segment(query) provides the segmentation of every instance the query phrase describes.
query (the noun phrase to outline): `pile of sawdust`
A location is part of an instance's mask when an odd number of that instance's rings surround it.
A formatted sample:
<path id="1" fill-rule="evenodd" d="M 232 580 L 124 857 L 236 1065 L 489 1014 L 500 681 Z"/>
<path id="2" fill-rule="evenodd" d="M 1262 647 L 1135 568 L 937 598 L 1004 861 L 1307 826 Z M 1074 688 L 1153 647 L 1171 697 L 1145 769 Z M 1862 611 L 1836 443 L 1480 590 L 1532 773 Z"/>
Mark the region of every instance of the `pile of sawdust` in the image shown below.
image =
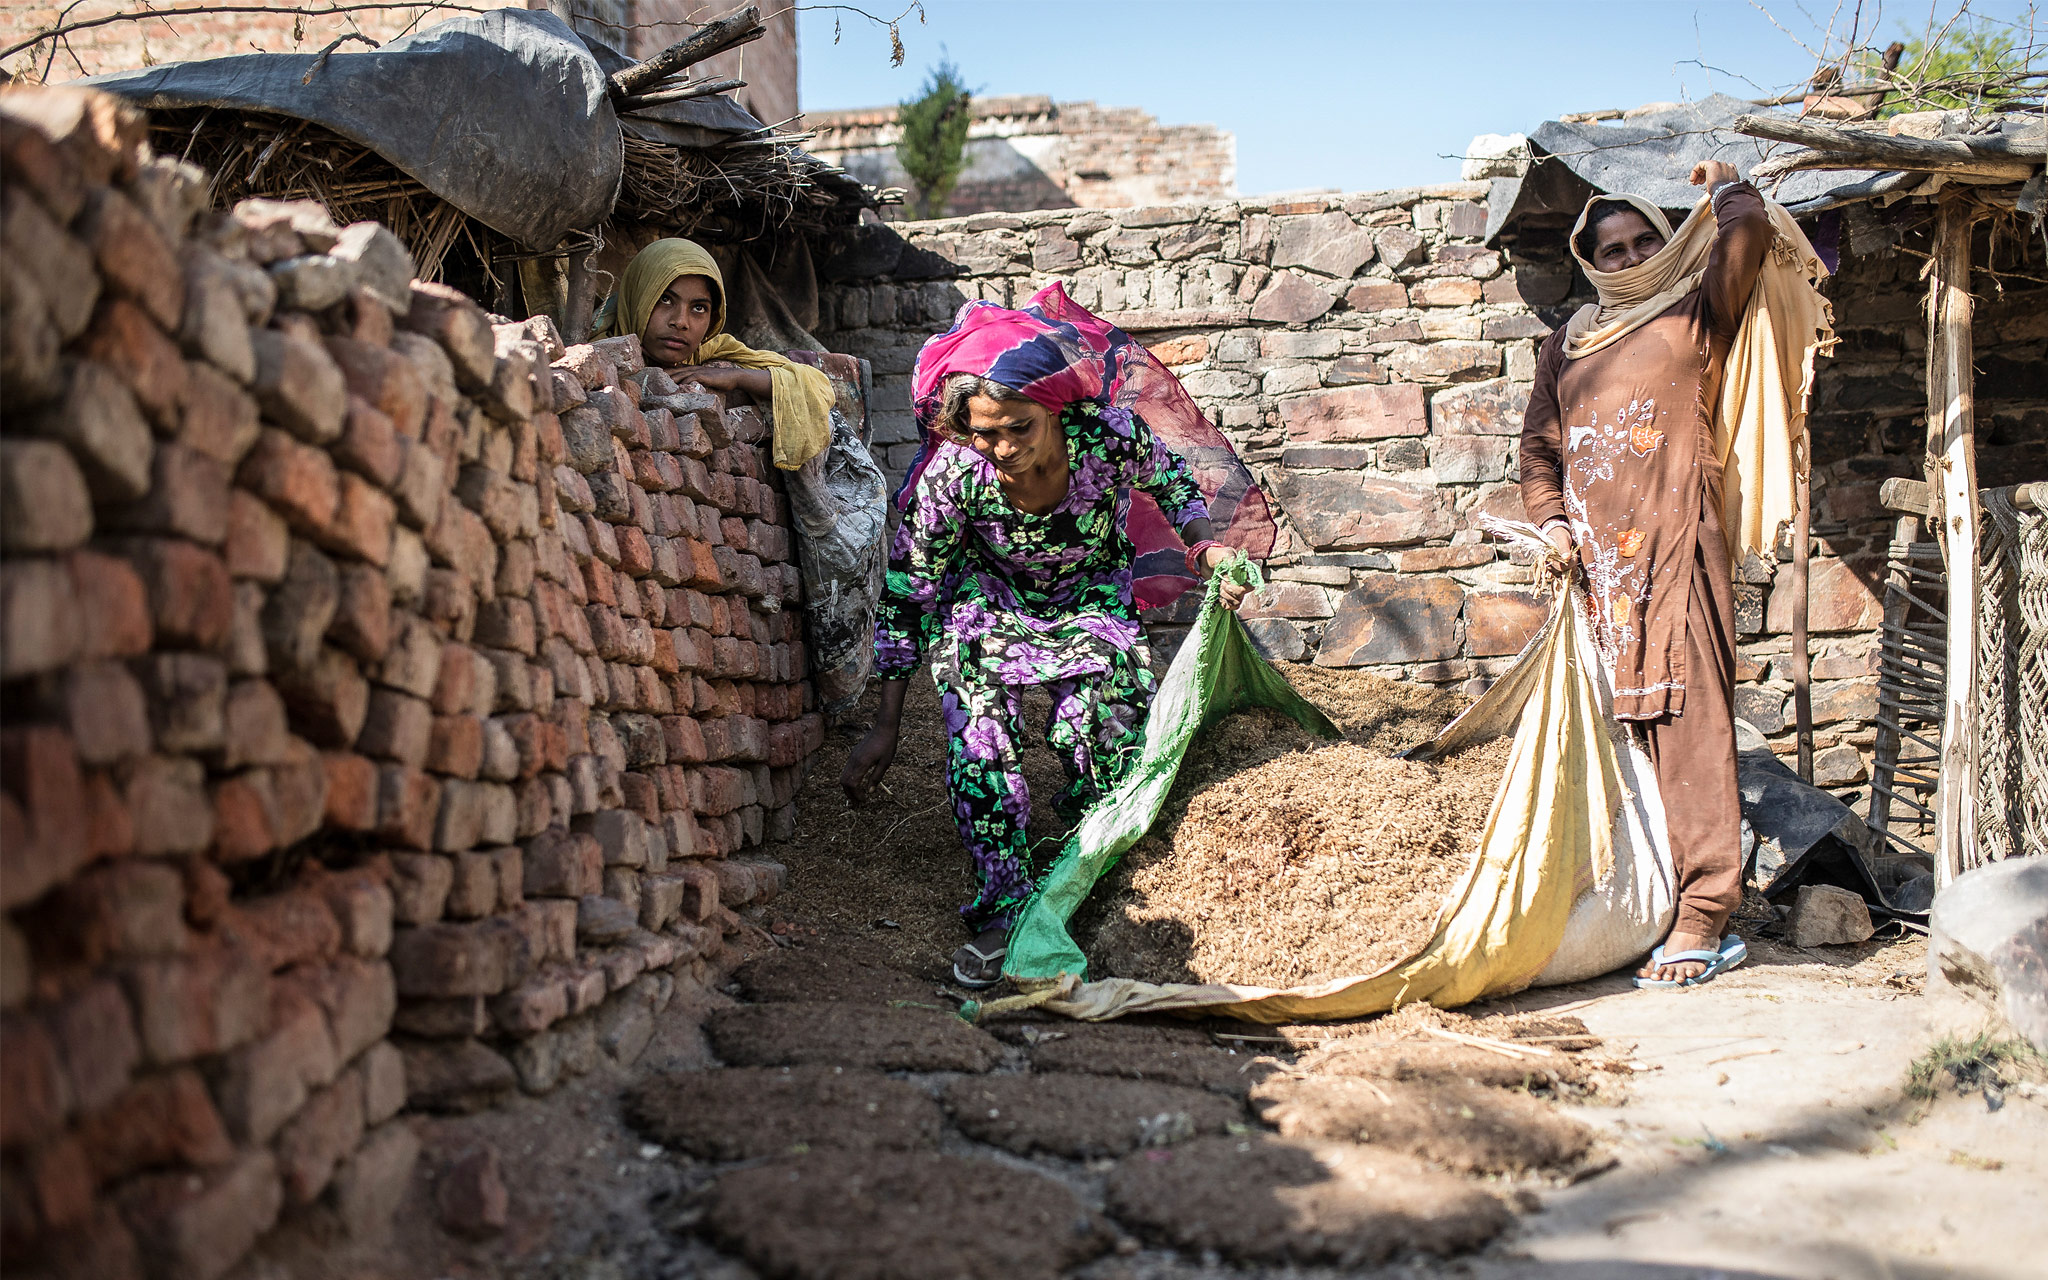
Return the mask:
<path id="1" fill-rule="evenodd" d="M 1351 672 L 1305 691 L 1337 720 L 1351 741 L 1326 743 L 1275 712 L 1259 710 L 1231 717 L 1197 740 L 1158 823 L 1095 892 L 1095 904 L 1077 923 L 1077 935 L 1100 970 L 1108 975 L 1164 982 L 1230 982 L 1290 988 L 1374 971 L 1415 953 L 1431 937 L 1444 896 L 1466 870 L 1507 759 L 1508 741 L 1486 744 L 1437 765 L 1398 760 L 1391 753 L 1432 735 L 1461 708 L 1456 696 Z"/>

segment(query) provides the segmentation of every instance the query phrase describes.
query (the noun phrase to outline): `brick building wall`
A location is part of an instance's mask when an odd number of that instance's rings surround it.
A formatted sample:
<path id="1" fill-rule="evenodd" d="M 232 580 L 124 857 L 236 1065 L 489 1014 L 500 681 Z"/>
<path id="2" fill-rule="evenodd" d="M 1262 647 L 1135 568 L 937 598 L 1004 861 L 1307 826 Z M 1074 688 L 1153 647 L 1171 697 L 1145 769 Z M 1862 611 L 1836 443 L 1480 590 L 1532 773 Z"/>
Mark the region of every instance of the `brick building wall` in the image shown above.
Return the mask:
<path id="1" fill-rule="evenodd" d="M 747 85 L 732 96 L 766 125 L 786 122 L 799 113 L 799 69 L 795 6 L 764 6 L 763 22 L 768 34 L 755 41 L 695 64 L 690 74 L 701 79 L 741 78 Z M 734 0 L 528 0 L 529 8 L 549 7 L 573 26 L 587 31 L 634 58 L 645 59 L 689 35 L 694 26 L 740 7 Z"/>
<path id="2" fill-rule="evenodd" d="M 1054 103 L 1049 97 L 1021 96 L 975 98 L 961 176 L 946 208 L 952 216 L 1074 207 L 1113 208 L 1220 199 L 1236 194 L 1234 136 L 1209 125 L 1165 125 L 1137 108 L 1102 107 L 1092 102 Z M 895 106 L 807 113 L 805 124 L 819 135 L 810 150 L 873 186 L 915 188 L 893 153 L 900 136 Z M 909 206 L 898 206 L 884 212 L 907 218 Z"/>
<path id="3" fill-rule="evenodd" d="M 1287 203 L 1247 200 L 1106 212 L 1064 210 L 907 224 L 894 262 L 865 245 L 861 261 L 886 279 L 827 288 L 822 332 L 834 348 L 868 357 L 875 367 L 877 442 L 891 475 L 900 475 L 915 448 L 908 380 L 919 345 L 971 297 L 1015 304 L 1052 279 L 1065 279 L 1074 298 L 1146 340 L 1233 441 L 1273 498 L 1282 524 L 1267 601 L 1242 615 L 1269 654 L 1473 688 L 1501 672 L 1545 611 L 1530 568 L 1486 543 L 1476 523 L 1482 513 L 1519 518 L 1517 441 L 1540 342 L 1578 301 L 1562 257 L 1519 263 L 1482 244 L 1484 182 Z M 1925 399 L 1918 268 L 1925 235 L 1906 228 L 1891 247 L 1853 258 L 1829 285 L 1843 344 L 1818 374 L 1813 411 L 1815 505 L 1812 620 L 1819 778 L 1859 805 L 1872 742 L 1882 553 L 1892 525 L 1875 498 L 1884 477 L 1920 473 Z M 2019 279 L 1986 280 L 1977 315 L 1981 454 L 1986 484 L 2048 476 L 2048 291 Z M 1753 560 L 1738 585 L 1739 714 L 1783 751 L 1792 751 L 1788 575 Z M 1154 626 L 1169 644 L 1192 599 Z M 2011 271 L 2040 275 L 2037 249 Z"/>
<path id="4" fill-rule="evenodd" d="M 382 43 L 455 15 L 425 6 L 409 6 L 324 17 L 300 17 L 279 2 L 274 13 L 225 13 L 181 15 L 176 18 L 118 22 L 68 36 L 54 55 L 48 45 L 37 48 L 32 69 L 26 52 L 8 60 L 6 69 L 42 80 L 47 65 L 49 83 L 169 62 L 217 58 L 239 54 L 316 52 L 340 36 L 356 32 Z M 135 5 L 115 0 L 89 0 L 77 6 L 12 2 L 0 7 L 0 39 L 9 44 L 55 25 L 61 12 L 68 23 L 137 9 Z M 337 54 L 366 48 L 354 42 L 339 46 Z"/>
<path id="5" fill-rule="evenodd" d="M 280 0 L 274 13 L 219 13 L 115 23 L 70 36 L 54 53 L 47 46 L 9 60 L 6 69 L 41 79 L 46 66 L 50 83 L 166 62 L 217 58 L 237 54 L 315 52 L 342 35 L 359 33 L 381 43 L 459 15 L 456 11 L 417 5 L 323 17 L 300 17 Z M 690 27 L 738 6 L 721 0 L 525 0 L 527 9 L 551 8 L 565 20 L 637 58 L 648 57 L 689 34 Z M 695 74 L 710 78 L 741 78 L 748 84 L 734 96 L 766 124 L 784 121 L 798 114 L 798 63 L 795 9 L 786 6 L 764 14 L 767 36 L 698 64 Z M 0 8 L 0 43 L 10 44 L 56 24 L 65 6 L 12 0 Z M 113 0 L 88 0 L 65 13 L 70 23 L 136 8 Z M 337 53 L 363 50 L 361 43 L 347 43 Z"/>
<path id="6" fill-rule="evenodd" d="M 147 151 L 141 118 L 104 96 L 53 88 L 0 96 L 0 710 L 0 1242 L 10 1274 L 222 1276 L 282 1214 L 319 1209 L 352 1233 L 375 1236 L 412 1184 L 420 1144 L 400 1110 L 469 1107 L 639 1053 L 678 984 L 706 981 L 746 908 L 779 892 L 782 868 L 741 852 L 794 828 L 793 799 L 824 731 L 806 683 L 788 519 L 760 413 L 641 368 L 636 338 L 563 349 L 546 319 L 497 326 L 462 294 L 412 280 L 410 255 L 376 223 L 336 229 L 315 205 L 250 202 L 229 213 L 204 212 L 205 174 Z"/>

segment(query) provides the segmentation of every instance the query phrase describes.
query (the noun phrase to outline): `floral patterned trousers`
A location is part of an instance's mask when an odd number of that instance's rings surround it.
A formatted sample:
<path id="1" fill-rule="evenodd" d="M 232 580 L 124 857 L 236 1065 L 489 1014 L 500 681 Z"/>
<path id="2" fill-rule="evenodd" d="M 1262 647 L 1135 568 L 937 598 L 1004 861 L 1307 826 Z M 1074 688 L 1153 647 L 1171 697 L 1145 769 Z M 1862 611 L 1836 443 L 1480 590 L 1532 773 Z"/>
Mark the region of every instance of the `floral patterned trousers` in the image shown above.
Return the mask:
<path id="1" fill-rule="evenodd" d="M 1024 685 L 1003 684 L 992 670 L 965 668 L 936 675 L 942 711 L 949 732 L 947 780 L 959 834 L 975 864 L 979 894 L 960 912 L 971 931 L 1010 926 L 1033 890 L 1026 837 L 1032 804 L 1022 767 Z M 1144 720 L 1157 684 L 1140 650 L 1112 651 L 1108 673 L 1046 681 L 1053 702 L 1043 738 L 1060 759 L 1069 781 L 1054 801 L 1055 812 L 1076 820 L 1089 804 L 1115 787 L 1137 760 Z"/>

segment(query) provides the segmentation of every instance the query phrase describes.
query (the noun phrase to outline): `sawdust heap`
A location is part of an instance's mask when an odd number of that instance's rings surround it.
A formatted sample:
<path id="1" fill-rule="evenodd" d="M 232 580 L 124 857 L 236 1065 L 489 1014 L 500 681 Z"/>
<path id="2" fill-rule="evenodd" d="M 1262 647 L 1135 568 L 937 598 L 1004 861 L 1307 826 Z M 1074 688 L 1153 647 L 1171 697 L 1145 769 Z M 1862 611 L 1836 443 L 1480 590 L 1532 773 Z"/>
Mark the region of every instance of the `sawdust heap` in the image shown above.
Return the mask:
<path id="1" fill-rule="evenodd" d="M 1398 760 L 1390 753 L 1432 735 L 1461 708 L 1455 695 L 1353 673 L 1303 689 L 1343 727 L 1351 742 L 1325 743 L 1277 713 L 1261 709 L 1232 717 L 1196 741 L 1159 822 L 1096 892 L 1097 907 L 1080 922 L 1081 940 L 1101 972 L 1164 982 L 1220 981 L 1287 988 L 1372 972 L 1417 951 L 1430 938 L 1443 897 L 1465 870 L 1506 764 L 1508 740 L 1486 744 L 1438 765 Z"/>

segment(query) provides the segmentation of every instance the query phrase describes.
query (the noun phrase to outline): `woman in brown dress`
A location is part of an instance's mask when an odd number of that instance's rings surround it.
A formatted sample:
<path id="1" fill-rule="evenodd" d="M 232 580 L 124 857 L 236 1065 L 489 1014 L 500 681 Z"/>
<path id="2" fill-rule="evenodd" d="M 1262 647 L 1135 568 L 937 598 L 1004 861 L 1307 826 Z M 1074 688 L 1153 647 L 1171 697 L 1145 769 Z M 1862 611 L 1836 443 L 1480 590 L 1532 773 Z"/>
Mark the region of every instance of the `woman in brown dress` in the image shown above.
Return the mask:
<path id="1" fill-rule="evenodd" d="M 1694 167 L 1690 181 L 1710 190 L 1713 235 L 1703 268 L 1688 272 L 1673 257 L 1680 247 L 1659 210 L 1631 196 L 1590 201 L 1573 235 L 1572 250 L 1602 298 L 1543 344 L 1521 439 L 1521 489 L 1527 516 L 1584 569 L 1593 632 L 1612 676 L 1615 717 L 1638 726 L 1662 791 L 1678 889 L 1677 919 L 1664 944 L 1637 973 L 1647 986 L 1701 981 L 1742 957 L 1742 943 L 1723 934 L 1741 893 L 1740 818 L 1732 711 L 1734 640 L 1732 577 L 1722 523 L 1723 473 L 1715 445 L 1715 409 L 1726 360 L 1775 234 L 1763 197 L 1730 164 L 1710 162 Z"/>

